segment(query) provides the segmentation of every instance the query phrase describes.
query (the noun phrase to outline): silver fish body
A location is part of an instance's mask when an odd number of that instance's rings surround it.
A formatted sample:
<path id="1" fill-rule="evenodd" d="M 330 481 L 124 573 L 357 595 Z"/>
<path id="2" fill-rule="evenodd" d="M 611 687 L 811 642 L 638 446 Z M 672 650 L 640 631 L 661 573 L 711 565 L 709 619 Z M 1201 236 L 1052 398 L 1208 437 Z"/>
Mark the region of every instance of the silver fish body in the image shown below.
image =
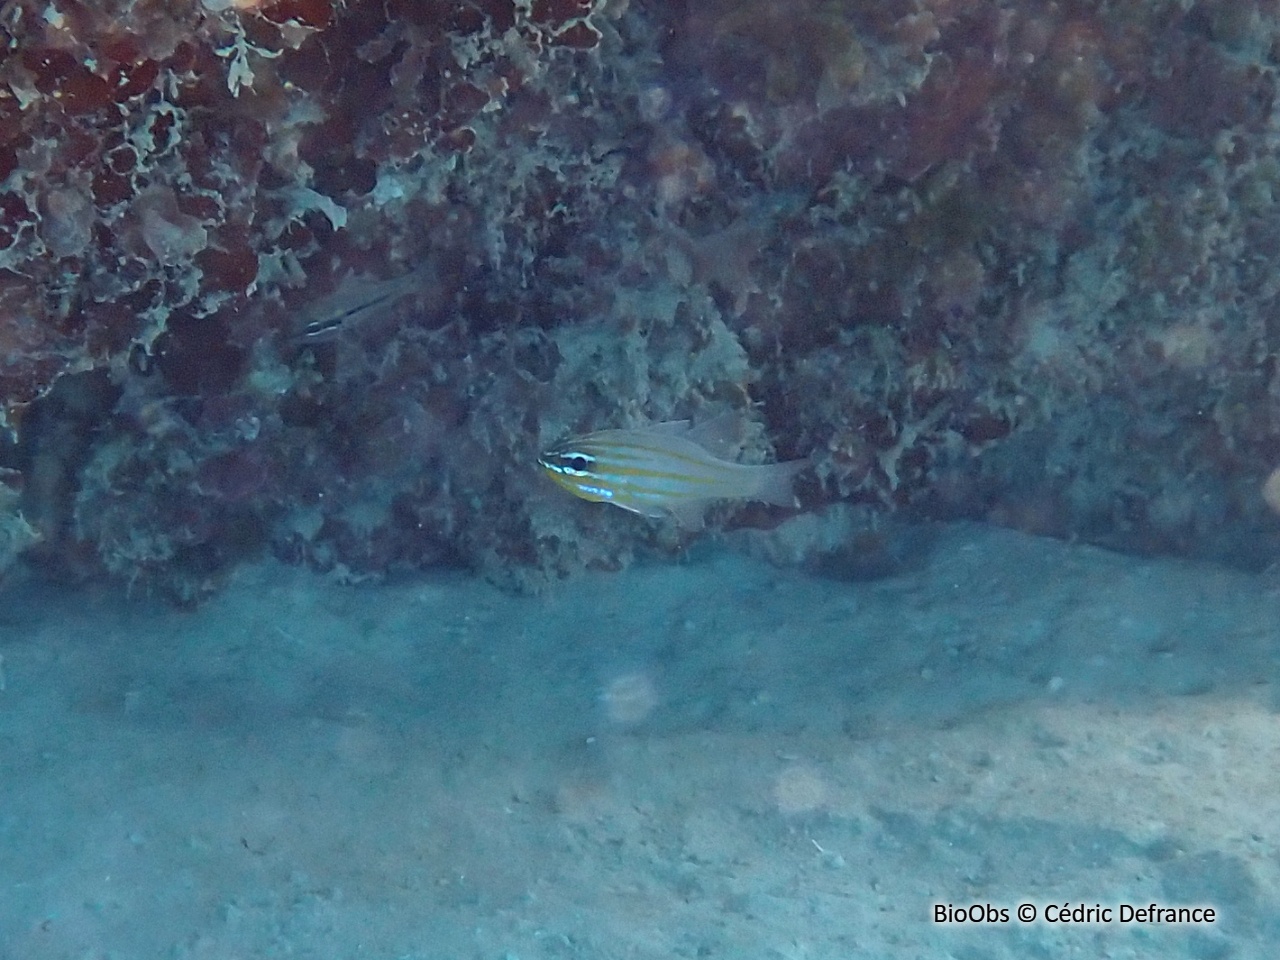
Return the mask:
<path id="1" fill-rule="evenodd" d="M 695 428 L 686 421 L 673 421 L 632 429 L 605 429 L 574 439 L 541 455 L 539 464 L 558 486 L 585 500 L 611 504 L 648 517 L 671 517 L 684 526 L 700 526 L 706 506 L 716 500 L 760 501 L 790 507 L 797 506 L 792 487 L 793 479 L 810 461 L 804 460 L 758 465 L 743 464 L 716 456 L 711 450 L 727 420 L 721 417 Z"/>
<path id="2" fill-rule="evenodd" d="M 384 313 L 403 298 L 432 288 L 435 278 L 434 264 L 428 262 L 405 274 L 386 280 L 373 280 L 353 275 L 347 276 L 332 295 L 323 298 L 304 309 L 297 322 L 296 338 L 303 343 L 319 343 L 336 339 L 344 333 L 357 328 L 379 313 Z"/>

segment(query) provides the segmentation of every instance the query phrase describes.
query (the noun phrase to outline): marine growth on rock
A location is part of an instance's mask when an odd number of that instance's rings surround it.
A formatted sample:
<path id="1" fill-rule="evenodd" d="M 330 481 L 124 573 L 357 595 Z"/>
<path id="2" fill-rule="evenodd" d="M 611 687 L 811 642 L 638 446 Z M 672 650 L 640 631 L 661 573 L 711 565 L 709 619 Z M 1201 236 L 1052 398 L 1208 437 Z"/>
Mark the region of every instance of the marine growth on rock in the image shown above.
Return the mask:
<path id="1" fill-rule="evenodd" d="M 1262 494 L 1280 459 L 1277 379 L 1275 77 L 1279 13 L 1261 2 L 1041 2 L 682 0 L 117 0 L 0 3 L 0 567 L 22 554 L 63 575 L 106 573 L 189 602 L 205 594 L 239 561 L 266 553 L 354 578 L 449 562 L 521 587 L 585 568 L 618 568 L 638 550 L 678 551 L 692 533 L 618 511 L 592 511 L 539 476 L 537 454 L 570 435 L 736 411 L 753 423 L 743 462 L 813 458 L 798 486 L 802 508 L 973 517 L 1122 548 L 1219 556 L 1257 566 L 1275 560 L 1280 524 Z M 786 512 L 721 506 L 707 515 L 710 528 L 776 525 Z"/>

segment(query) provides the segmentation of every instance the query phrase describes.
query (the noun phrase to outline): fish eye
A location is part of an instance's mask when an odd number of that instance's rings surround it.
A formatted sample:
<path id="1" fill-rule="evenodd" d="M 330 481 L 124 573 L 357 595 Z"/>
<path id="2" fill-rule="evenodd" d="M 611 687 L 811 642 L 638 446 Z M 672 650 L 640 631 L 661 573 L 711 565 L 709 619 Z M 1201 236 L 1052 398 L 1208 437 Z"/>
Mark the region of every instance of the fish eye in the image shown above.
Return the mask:
<path id="1" fill-rule="evenodd" d="M 583 455 L 579 454 L 574 454 L 567 457 L 566 465 L 569 470 L 576 473 L 586 473 L 589 469 L 591 465 L 590 459 Z"/>

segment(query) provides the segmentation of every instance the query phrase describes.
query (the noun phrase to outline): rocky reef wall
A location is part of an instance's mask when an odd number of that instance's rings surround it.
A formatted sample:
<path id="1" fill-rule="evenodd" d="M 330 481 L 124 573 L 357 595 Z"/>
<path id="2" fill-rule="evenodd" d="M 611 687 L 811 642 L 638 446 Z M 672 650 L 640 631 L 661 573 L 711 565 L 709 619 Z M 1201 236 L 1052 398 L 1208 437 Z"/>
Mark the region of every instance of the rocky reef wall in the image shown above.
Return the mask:
<path id="1" fill-rule="evenodd" d="M 748 456 L 815 457 L 801 491 L 804 510 L 971 517 L 1127 549 L 1218 556 L 1257 566 L 1275 559 L 1280 527 L 1263 494 L 1280 457 L 1276 72 L 1280 13 L 1259 2 L 854 0 L 347 0 L 5 0 L 0 18 L 0 564 L 21 553 L 69 576 L 108 574 L 189 602 L 210 591 L 239 560 L 266 552 L 353 578 L 455 562 L 523 587 L 584 568 L 618 568 L 638 550 L 678 550 L 684 533 L 565 496 L 537 475 L 537 451 L 570 433 L 626 423 L 749 409 L 759 426 Z M 712 526 L 767 527 L 784 518 L 754 506 L 715 514 Z"/>

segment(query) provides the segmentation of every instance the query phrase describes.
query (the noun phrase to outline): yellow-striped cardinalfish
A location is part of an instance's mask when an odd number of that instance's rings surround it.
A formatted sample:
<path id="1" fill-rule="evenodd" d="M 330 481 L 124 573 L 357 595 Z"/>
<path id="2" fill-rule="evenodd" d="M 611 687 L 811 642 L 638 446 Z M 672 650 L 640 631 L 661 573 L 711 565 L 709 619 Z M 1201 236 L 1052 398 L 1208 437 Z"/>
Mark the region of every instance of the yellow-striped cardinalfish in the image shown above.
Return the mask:
<path id="1" fill-rule="evenodd" d="M 730 434 L 742 418 L 730 413 L 694 426 L 687 420 L 658 423 L 632 429 L 607 429 L 579 437 L 542 454 L 538 462 L 555 484 L 585 500 L 611 504 L 648 517 L 669 517 L 685 527 L 701 527 L 706 506 L 716 500 L 752 500 L 795 508 L 797 504 L 792 487 L 794 476 L 810 464 L 809 459 L 752 466 L 723 458 L 716 453 L 732 453 L 736 446 Z"/>

